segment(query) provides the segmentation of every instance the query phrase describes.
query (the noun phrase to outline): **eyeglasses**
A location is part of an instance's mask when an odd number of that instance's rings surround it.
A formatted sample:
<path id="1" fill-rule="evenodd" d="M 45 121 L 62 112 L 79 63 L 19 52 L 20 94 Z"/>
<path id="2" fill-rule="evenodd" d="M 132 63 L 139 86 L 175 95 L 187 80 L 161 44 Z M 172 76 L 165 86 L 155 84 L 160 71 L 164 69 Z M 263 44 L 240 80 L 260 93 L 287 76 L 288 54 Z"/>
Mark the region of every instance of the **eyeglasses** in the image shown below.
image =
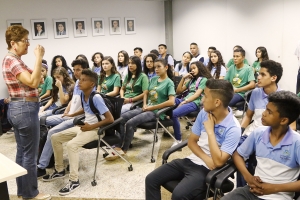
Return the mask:
<path id="1" fill-rule="evenodd" d="M 19 40 L 22 42 L 26 44 L 30 43 L 30 40 L 28 39 L 22 39 L 24 40 Z"/>

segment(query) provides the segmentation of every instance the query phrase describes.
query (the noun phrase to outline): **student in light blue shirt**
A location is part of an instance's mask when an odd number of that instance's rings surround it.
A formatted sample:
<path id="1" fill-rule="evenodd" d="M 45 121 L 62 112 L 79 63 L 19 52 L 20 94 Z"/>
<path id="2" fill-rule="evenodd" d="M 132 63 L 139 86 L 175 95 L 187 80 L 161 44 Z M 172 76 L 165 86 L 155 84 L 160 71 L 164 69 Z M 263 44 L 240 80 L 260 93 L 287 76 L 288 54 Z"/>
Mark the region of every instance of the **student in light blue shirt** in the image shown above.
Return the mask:
<path id="1" fill-rule="evenodd" d="M 294 93 L 287 91 L 278 91 L 269 95 L 268 99 L 268 103 L 265 110 L 262 115 L 262 124 L 269 127 L 260 127 L 254 130 L 237 150 L 233 156 L 234 163 L 245 179 L 248 185 L 236 189 L 232 192 L 224 196 L 221 200 L 226 200 L 243 199 L 247 200 L 272 199 L 293 199 L 294 192 L 299 191 L 300 185 L 300 181 L 297 181 L 300 173 L 300 135 L 289 127 L 290 124 L 297 119 L 300 113 L 300 100 Z M 254 175 L 251 175 L 246 168 L 244 160 L 248 159 L 254 152 L 257 160 L 257 164 Z"/>
<path id="2" fill-rule="evenodd" d="M 221 52 L 217 50 L 213 50 L 212 52 L 211 50 L 209 62 L 207 65 L 208 70 L 210 71 L 213 78 L 216 79 L 224 79 L 224 78 L 226 75 L 226 68 L 224 66 L 225 64 L 222 57 Z"/>
<path id="3" fill-rule="evenodd" d="M 160 200 L 161 198 L 160 187 L 165 183 L 174 180 L 183 180 L 177 185 L 172 194 L 172 199 L 176 200 L 181 199 L 205 199 L 206 193 L 206 189 L 205 178 L 210 170 L 223 166 L 233 153 L 237 147 L 240 136 L 240 127 L 239 123 L 232 113 L 232 111 L 228 106 L 231 99 L 234 93 L 232 85 L 228 81 L 222 80 L 209 79 L 206 83 L 206 88 L 204 89 L 203 106 L 204 109 L 200 112 L 192 129 L 192 132 L 188 140 L 188 146 L 191 150 L 194 153 L 185 159 L 177 159 L 165 164 L 151 172 L 146 178 L 146 200 Z"/>

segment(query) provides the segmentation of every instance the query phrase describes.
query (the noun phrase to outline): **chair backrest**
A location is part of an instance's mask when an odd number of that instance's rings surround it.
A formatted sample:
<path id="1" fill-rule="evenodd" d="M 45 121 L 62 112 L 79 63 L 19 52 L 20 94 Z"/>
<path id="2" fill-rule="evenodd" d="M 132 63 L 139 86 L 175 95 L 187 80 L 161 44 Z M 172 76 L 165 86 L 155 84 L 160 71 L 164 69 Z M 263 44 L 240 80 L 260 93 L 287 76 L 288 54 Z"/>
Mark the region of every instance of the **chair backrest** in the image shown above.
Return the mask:
<path id="1" fill-rule="evenodd" d="M 174 76 L 174 79 L 173 79 L 175 87 L 175 92 L 182 78 L 182 76 Z"/>

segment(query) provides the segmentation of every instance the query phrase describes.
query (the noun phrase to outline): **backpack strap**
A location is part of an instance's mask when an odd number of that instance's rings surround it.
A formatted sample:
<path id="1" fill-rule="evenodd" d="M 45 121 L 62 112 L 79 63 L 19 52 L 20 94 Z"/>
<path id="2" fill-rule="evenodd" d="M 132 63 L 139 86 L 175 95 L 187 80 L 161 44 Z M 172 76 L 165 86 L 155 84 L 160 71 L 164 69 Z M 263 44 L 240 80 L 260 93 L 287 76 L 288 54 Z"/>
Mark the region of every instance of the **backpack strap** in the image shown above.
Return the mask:
<path id="1" fill-rule="evenodd" d="M 198 90 L 198 87 L 202 79 L 202 77 L 198 77 L 198 78 L 195 85 L 196 91 Z"/>
<path id="2" fill-rule="evenodd" d="M 89 105 L 92 111 L 96 116 L 99 122 L 100 120 L 101 122 L 101 119 L 100 114 L 98 110 L 95 106 L 93 102 L 93 96 L 94 98 L 95 94 L 99 94 L 98 92 L 92 91 L 91 95 L 90 93 L 89 101 Z M 83 103 L 82 101 L 84 100 L 83 95 L 83 93 L 81 93 L 81 98 L 82 102 L 81 100 L 82 108 L 84 109 Z"/>
<path id="3" fill-rule="evenodd" d="M 179 70 L 177 71 L 180 71 L 183 65 L 181 64 L 183 63 L 179 63 L 179 67 L 178 65 Z"/>

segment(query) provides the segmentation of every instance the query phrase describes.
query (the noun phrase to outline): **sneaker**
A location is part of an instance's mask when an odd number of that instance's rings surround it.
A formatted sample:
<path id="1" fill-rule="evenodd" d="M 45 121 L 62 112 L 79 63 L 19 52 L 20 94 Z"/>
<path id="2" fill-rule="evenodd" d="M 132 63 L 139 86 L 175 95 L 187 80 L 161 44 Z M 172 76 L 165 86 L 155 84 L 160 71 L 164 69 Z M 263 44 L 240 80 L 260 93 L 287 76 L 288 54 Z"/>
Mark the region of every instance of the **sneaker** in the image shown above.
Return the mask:
<path id="1" fill-rule="evenodd" d="M 111 161 L 118 159 L 120 157 L 112 150 L 111 149 L 108 153 L 110 154 L 104 158 L 106 159 L 104 160 Z M 118 150 L 114 149 L 121 155 L 125 155 L 124 151 L 122 150 Z"/>
<path id="2" fill-rule="evenodd" d="M 54 172 L 51 174 L 49 174 L 43 177 L 42 180 L 46 182 L 52 181 L 56 179 L 59 179 L 65 177 L 65 170 L 61 171 L 62 172 L 57 172 L 55 169 Z"/>
<path id="3" fill-rule="evenodd" d="M 46 170 L 45 169 L 37 168 L 37 178 L 39 179 L 46 175 Z"/>
<path id="4" fill-rule="evenodd" d="M 181 140 L 177 140 L 175 141 L 174 141 L 171 147 L 171 148 L 177 145 L 183 141 Z"/>
<path id="5" fill-rule="evenodd" d="M 60 191 L 59 189 L 59 194 L 63 196 L 66 195 L 70 194 L 71 193 L 80 187 L 80 185 L 79 180 L 77 181 L 69 181 L 69 183 L 67 183 Z"/>
<path id="6" fill-rule="evenodd" d="M 27 200 L 51 200 L 51 198 L 52 198 L 50 194 L 46 194 L 40 193 L 35 197 Z"/>
<path id="7" fill-rule="evenodd" d="M 243 111 L 241 110 L 237 110 L 237 112 L 236 110 L 234 114 L 235 116 L 236 117 L 241 117 L 243 115 Z"/>

